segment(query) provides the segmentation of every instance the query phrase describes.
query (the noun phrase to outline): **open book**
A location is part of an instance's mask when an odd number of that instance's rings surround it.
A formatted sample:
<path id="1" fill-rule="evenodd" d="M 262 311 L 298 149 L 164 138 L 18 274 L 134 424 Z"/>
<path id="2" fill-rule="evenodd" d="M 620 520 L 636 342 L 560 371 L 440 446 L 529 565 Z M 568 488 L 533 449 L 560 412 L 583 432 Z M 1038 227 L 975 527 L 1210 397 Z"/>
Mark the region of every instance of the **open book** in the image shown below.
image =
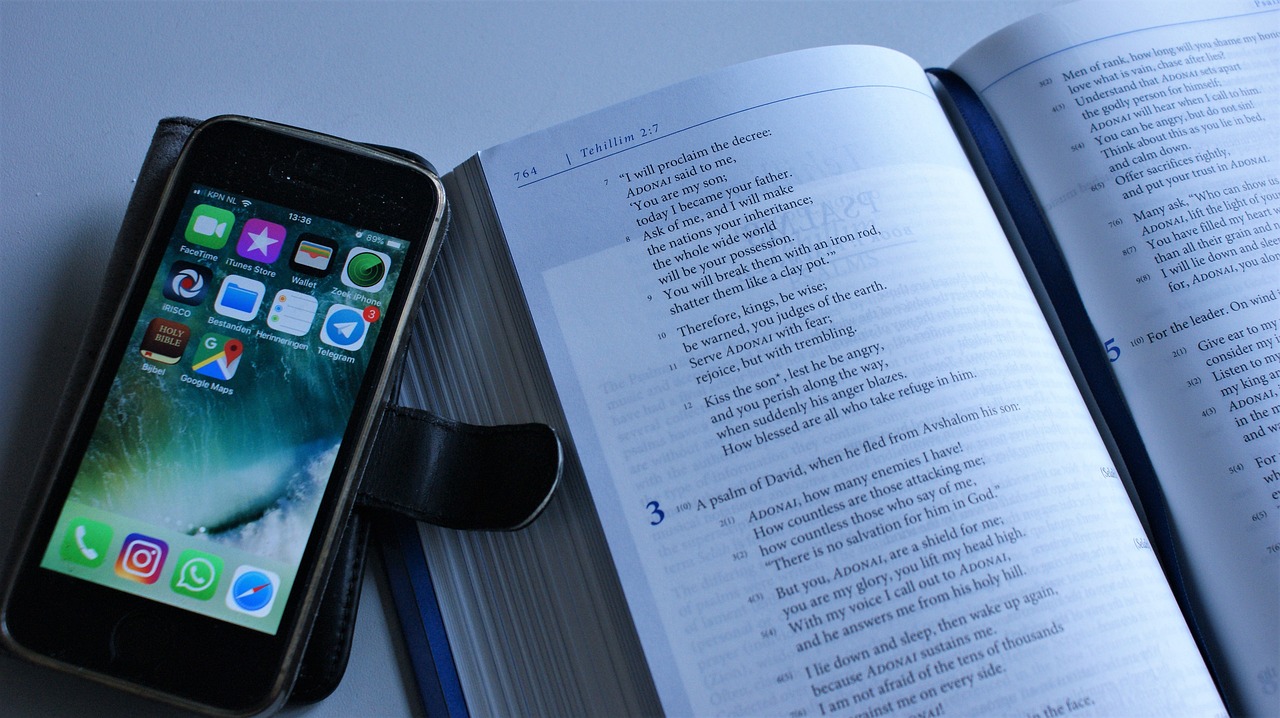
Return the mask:
<path id="1" fill-rule="evenodd" d="M 834 46 L 767 58 L 701 77 L 480 153 L 447 177 L 455 219 L 418 332 L 403 399 L 474 421 L 543 420 L 559 427 L 572 449 L 561 494 L 531 529 L 511 535 L 413 531 L 407 559 L 417 604 L 403 616 L 414 631 L 438 599 L 443 626 L 430 647 L 444 682 L 441 705 L 482 715 L 654 713 L 803 716 L 1153 714 L 1273 714 L 1280 710 L 1280 501 L 1280 125 L 1280 11 L 1249 1 L 1206 6 L 1070 6 L 1011 27 L 976 46 L 952 66 L 996 118 L 1069 272 L 1034 267 L 1004 213 L 1014 196 L 987 195 L 985 164 L 966 151 L 970 130 L 951 121 L 930 78 L 909 58 L 888 49 Z M 1103 396 L 1128 407 L 1139 441 L 1098 418 Z M 1060 316 L 1044 287 L 1066 283 L 1084 304 L 1083 316 Z M 1133 486 L 1119 455 L 1145 457 L 1158 488 Z M 1061 326 L 1092 326 L 1090 357 L 1068 350 Z M 1147 525 L 1174 550 L 1161 567 Z"/>

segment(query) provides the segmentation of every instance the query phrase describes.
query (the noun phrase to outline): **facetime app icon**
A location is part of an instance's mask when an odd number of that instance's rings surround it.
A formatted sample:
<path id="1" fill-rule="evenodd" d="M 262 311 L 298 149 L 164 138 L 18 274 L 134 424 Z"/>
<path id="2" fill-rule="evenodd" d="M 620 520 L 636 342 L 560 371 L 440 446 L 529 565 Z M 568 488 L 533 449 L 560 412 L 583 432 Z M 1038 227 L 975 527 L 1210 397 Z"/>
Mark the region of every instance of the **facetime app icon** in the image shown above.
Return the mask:
<path id="1" fill-rule="evenodd" d="M 215 249 L 221 249 L 226 244 L 235 221 L 235 216 L 231 211 L 205 204 L 195 206 L 184 235 L 186 240 L 191 243 Z"/>

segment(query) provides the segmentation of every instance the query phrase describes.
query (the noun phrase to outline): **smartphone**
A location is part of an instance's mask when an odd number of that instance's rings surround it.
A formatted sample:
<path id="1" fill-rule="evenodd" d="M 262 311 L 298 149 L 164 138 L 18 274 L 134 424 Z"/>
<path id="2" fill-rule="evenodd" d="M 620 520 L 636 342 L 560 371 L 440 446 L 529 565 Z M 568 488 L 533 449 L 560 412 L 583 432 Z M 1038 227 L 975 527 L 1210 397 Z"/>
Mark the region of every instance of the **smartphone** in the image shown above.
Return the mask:
<path id="1" fill-rule="evenodd" d="M 407 340 L 407 330 L 438 247 L 445 202 L 440 180 L 422 164 L 370 147 L 259 120 L 230 116 L 211 119 L 193 130 L 177 161 L 87 386 L 73 389 L 78 402 L 71 429 L 51 450 L 44 490 L 0 612 L 3 641 L 17 654 L 179 705 L 220 714 L 255 714 L 279 706 L 292 683 L 340 533 L 352 508 L 360 471 Z"/>

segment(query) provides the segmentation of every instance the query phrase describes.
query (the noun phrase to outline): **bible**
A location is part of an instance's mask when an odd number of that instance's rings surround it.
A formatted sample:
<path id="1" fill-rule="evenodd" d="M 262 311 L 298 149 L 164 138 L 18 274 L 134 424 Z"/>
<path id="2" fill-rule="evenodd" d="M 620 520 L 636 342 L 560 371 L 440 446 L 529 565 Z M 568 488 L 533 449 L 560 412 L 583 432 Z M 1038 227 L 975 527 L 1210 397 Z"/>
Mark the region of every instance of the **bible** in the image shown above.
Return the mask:
<path id="1" fill-rule="evenodd" d="M 826 47 L 764 58 L 676 85 L 479 153 L 445 177 L 455 219 L 416 330 L 401 400 L 477 422 L 547 421 L 571 446 L 560 494 L 536 524 L 517 534 L 462 534 L 415 526 L 390 536 L 387 565 L 428 705 L 456 714 L 1019 715 L 1276 713 L 1280 686 L 1276 590 L 1280 583 L 1280 329 L 1280 172 L 1276 171 L 1280 13 L 1261 2 L 1065 7 L 1009 27 L 972 48 L 935 82 L 909 57 L 878 47 Z"/>

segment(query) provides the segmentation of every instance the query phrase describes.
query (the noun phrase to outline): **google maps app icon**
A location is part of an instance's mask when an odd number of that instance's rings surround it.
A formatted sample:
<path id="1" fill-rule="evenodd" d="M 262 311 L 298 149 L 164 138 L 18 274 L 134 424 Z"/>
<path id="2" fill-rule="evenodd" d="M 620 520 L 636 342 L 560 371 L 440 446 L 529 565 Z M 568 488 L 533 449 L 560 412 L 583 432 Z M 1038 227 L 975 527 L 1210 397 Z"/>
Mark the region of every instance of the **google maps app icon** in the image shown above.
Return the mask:
<path id="1" fill-rule="evenodd" d="M 237 371 L 243 352 L 243 343 L 237 339 L 211 333 L 204 336 L 199 342 L 192 367 L 196 373 L 223 381 L 231 379 Z"/>

